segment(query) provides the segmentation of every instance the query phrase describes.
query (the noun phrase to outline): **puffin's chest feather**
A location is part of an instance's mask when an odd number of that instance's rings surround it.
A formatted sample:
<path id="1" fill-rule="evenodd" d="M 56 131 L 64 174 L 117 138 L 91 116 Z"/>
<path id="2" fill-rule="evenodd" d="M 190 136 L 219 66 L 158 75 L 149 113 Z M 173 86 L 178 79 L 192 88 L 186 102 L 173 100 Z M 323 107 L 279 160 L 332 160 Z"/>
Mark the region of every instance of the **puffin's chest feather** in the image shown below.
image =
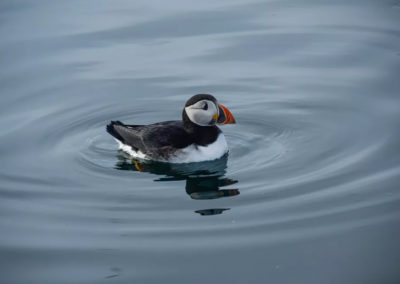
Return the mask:
<path id="1" fill-rule="evenodd" d="M 218 136 L 217 140 L 211 143 L 206 146 L 201 146 L 193 144 L 176 152 L 176 154 L 170 157 L 169 162 L 176 163 L 185 163 L 198 162 L 217 159 L 221 157 L 228 152 L 228 146 L 224 136 L 221 132 Z"/>

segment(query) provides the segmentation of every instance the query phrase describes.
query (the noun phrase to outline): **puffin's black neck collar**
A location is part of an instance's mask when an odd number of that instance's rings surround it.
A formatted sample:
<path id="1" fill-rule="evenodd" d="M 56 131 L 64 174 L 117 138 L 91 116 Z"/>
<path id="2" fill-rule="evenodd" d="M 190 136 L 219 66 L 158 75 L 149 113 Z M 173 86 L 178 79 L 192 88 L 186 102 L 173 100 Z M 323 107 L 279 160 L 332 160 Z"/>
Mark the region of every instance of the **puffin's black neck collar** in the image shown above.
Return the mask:
<path id="1" fill-rule="evenodd" d="M 219 128 L 218 127 L 214 125 L 210 126 L 200 126 L 192 122 L 187 115 L 185 110 L 184 108 L 182 116 L 183 124 L 185 130 L 190 136 L 195 144 L 203 146 L 206 146 L 216 141 L 220 132 L 221 132 Z"/>

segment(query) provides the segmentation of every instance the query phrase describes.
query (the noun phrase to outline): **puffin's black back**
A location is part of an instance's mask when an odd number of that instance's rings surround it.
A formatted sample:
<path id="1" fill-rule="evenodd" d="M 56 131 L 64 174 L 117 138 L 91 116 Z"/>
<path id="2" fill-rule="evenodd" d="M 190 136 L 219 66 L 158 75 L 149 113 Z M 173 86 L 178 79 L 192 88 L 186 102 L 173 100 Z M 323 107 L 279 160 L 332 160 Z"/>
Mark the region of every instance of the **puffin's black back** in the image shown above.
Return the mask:
<path id="1" fill-rule="evenodd" d="M 113 121 L 107 125 L 107 132 L 124 144 L 131 146 L 136 150 L 139 150 L 145 153 L 150 149 L 155 148 L 159 148 L 168 146 L 175 148 L 183 148 L 193 143 L 190 137 L 184 129 L 182 121 L 169 121 L 146 125 L 126 125 L 119 121 Z"/>

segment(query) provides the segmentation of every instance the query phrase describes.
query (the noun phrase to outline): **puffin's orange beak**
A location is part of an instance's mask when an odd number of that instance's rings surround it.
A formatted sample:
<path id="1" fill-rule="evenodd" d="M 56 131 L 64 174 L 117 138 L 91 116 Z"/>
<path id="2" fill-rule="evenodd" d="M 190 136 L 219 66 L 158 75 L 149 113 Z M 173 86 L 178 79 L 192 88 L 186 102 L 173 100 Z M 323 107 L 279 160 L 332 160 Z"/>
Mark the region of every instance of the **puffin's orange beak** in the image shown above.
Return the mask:
<path id="1" fill-rule="evenodd" d="M 234 117 L 231 113 L 226 107 L 221 104 L 218 104 L 219 110 L 219 115 L 217 120 L 217 124 L 223 124 L 221 125 L 228 124 L 235 124 L 236 122 Z"/>

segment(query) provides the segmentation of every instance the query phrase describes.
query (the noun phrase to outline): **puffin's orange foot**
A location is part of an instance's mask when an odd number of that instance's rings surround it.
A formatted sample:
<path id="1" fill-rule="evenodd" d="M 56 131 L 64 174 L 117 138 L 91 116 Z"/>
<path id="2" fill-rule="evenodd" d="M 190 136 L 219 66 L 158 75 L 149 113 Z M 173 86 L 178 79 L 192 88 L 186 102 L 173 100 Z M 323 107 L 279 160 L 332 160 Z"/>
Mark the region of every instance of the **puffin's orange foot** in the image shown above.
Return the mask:
<path id="1" fill-rule="evenodd" d="M 138 162 L 139 161 L 133 160 L 135 167 L 138 171 L 143 172 L 143 168 L 142 167 Z"/>

